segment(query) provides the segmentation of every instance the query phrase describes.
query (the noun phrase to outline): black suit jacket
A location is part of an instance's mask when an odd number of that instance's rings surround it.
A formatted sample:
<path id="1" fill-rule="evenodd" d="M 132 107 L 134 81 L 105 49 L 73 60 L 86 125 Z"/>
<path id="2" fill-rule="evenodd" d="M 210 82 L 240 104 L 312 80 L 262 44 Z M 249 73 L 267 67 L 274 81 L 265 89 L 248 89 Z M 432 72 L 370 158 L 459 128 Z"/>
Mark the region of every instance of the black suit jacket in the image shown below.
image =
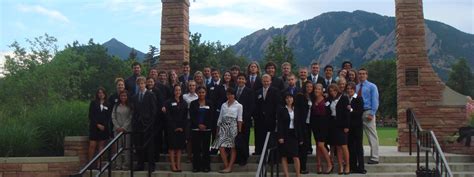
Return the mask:
<path id="1" fill-rule="evenodd" d="M 251 76 L 247 76 L 246 88 L 247 87 L 251 89 L 255 92 L 256 92 L 262 88 L 263 87 L 262 85 L 262 81 L 260 77 L 258 76 L 257 76 L 253 85 L 251 83 Z"/>
<path id="2" fill-rule="evenodd" d="M 172 94 L 171 90 L 168 85 L 166 85 L 162 84 L 158 82 L 155 84 L 155 88 L 158 89 L 159 93 L 161 93 L 161 95 L 164 101 L 165 101 L 173 97 L 173 92 Z"/>
<path id="3" fill-rule="evenodd" d="M 362 97 L 351 98 L 353 99 L 350 102 L 350 103 L 352 110 L 350 113 L 350 126 L 353 127 L 358 128 L 362 128 L 363 121 L 362 120 L 362 115 L 364 111 L 363 105 L 364 105 Z"/>
<path id="4" fill-rule="evenodd" d="M 295 116 L 298 117 L 299 123 L 301 125 L 306 125 L 306 121 L 308 114 L 310 106 L 308 103 L 309 101 L 304 94 L 300 92 L 301 93 L 296 94 L 294 101 L 294 108 Z M 307 126 L 301 126 L 302 131 L 305 132 L 307 131 Z M 302 133 L 301 136 L 304 139 L 306 139 L 306 133 Z"/>
<path id="5" fill-rule="evenodd" d="M 275 129 L 276 125 L 276 115 L 281 105 L 281 94 L 279 90 L 275 88 L 271 87 L 269 87 L 265 99 L 263 97 L 263 88 L 259 90 L 257 98 L 257 111 L 256 109 L 257 114 L 259 114 L 258 118 L 265 122 L 266 127 L 273 131 Z"/>
<path id="6" fill-rule="evenodd" d="M 156 101 L 157 102 L 155 94 L 151 91 L 147 90 L 144 95 L 142 101 L 139 100 L 139 94 L 136 94 L 136 95 L 132 97 L 133 114 L 133 118 L 132 122 L 135 127 L 137 131 L 148 131 L 152 129 L 154 122 L 155 124 L 156 115 L 158 110 Z"/>
<path id="7" fill-rule="evenodd" d="M 125 88 L 128 92 L 130 96 L 134 96 L 136 93 L 137 88 L 135 87 L 137 87 L 136 82 L 137 76 L 133 75 L 131 76 L 125 80 Z"/>
<path id="8" fill-rule="evenodd" d="M 279 91 L 284 90 L 285 86 L 284 88 L 284 81 L 280 78 L 276 77 L 272 77 L 272 80 L 271 87 L 273 87 L 279 90 Z"/>
<path id="9" fill-rule="evenodd" d="M 334 125 L 335 123 L 336 128 L 349 128 L 350 122 L 350 110 L 346 107 L 350 104 L 349 101 L 348 97 L 344 95 L 343 94 L 340 98 L 340 99 L 336 105 L 336 115 Z M 331 103 L 333 101 L 332 99 Z"/>
<path id="10" fill-rule="evenodd" d="M 205 105 L 209 107 L 209 109 L 205 109 L 205 115 L 203 124 L 205 125 L 207 129 L 210 129 L 212 126 L 212 121 L 216 119 L 215 116 L 216 116 L 214 104 L 211 100 L 207 99 L 205 100 L 206 104 Z M 191 122 L 191 129 L 195 129 L 198 128 L 199 122 L 198 123 L 199 110 L 200 106 L 199 104 L 199 100 L 195 100 L 190 103 L 189 111 Z"/>
<path id="11" fill-rule="evenodd" d="M 251 127 L 252 125 L 251 117 L 253 112 L 255 108 L 255 99 L 254 92 L 252 89 L 245 87 L 244 87 L 240 97 L 236 98 L 239 103 L 242 104 L 243 108 L 243 121 L 245 125 Z M 236 95 L 237 97 L 237 92 L 238 88 L 236 90 Z"/>
<path id="12" fill-rule="evenodd" d="M 317 83 L 324 84 L 324 78 L 322 77 L 318 74 L 318 76 L 316 82 Z M 310 74 L 307 79 L 313 82 L 314 83 L 313 79 L 311 74 Z"/>
<path id="13" fill-rule="evenodd" d="M 186 81 L 185 77 L 184 79 L 184 75 L 179 76 L 178 80 L 180 80 L 178 81 L 182 83 L 186 83 L 190 80 L 193 80 L 193 75 L 191 74 L 190 73 Z"/>
<path id="14" fill-rule="evenodd" d="M 328 92 L 328 88 L 330 84 L 335 83 L 336 83 L 335 79 L 332 79 L 329 85 L 326 83 L 325 79 L 322 80 L 323 83 L 322 83 L 324 90 L 325 93 Z"/>
<path id="15" fill-rule="evenodd" d="M 277 133 L 278 139 L 286 139 L 288 135 L 289 128 L 290 122 L 290 118 L 288 110 L 286 107 L 282 107 L 277 111 L 279 111 L 278 118 L 278 128 Z M 294 118 L 293 125 L 294 123 L 294 128 L 298 142 L 303 142 L 303 134 L 301 120 L 301 115 L 297 115 L 297 112 L 294 112 Z"/>
<path id="16" fill-rule="evenodd" d="M 213 105 L 213 109 L 215 109 L 215 111 L 220 110 L 222 104 L 227 100 L 226 95 L 225 87 L 222 85 L 215 85 L 213 82 L 207 86 L 207 93 L 206 97 L 215 105 Z"/>
<path id="17" fill-rule="evenodd" d="M 173 131 L 177 128 L 182 128 L 184 131 L 184 129 L 186 125 L 187 115 L 188 111 L 187 104 L 181 96 L 179 102 L 173 98 L 170 99 L 166 101 L 165 105 L 166 111 L 166 115 L 167 129 Z"/>

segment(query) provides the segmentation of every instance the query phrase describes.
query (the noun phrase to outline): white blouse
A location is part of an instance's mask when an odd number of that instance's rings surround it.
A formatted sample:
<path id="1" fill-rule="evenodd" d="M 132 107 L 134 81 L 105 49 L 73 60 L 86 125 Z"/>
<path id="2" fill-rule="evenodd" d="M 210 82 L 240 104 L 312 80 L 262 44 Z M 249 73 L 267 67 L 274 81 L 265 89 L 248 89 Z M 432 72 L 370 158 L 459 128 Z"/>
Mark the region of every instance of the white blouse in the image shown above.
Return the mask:
<path id="1" fill-rule="evenodd" d="M 330 106 L 331 112 L 331 116 L 337 117 L 336 116 L 336 106 L 342 95 L 338 97 L 338 98 L 331 102 Z"/>
<path id="2" fill-rule="evenodd" d="M 242 122 L 243 120 L 243 107 L 236 99 L 230 106 L 228 103 L 228 101 L 222 104 L 220 112 L 219 119 L 220 121 L 222 118 L 223 117 L 232 117 L 237 119 L 237 121 Z"/>
<path id="3" fill-rule="evenodd" d="M 290 118 L 289 129 L 294 129 L 294 110 L 289 111 L 291 110 L 287 108 L 289 107 L 286 106 L 286 107 L 288 110 L 289 116 Z"/>

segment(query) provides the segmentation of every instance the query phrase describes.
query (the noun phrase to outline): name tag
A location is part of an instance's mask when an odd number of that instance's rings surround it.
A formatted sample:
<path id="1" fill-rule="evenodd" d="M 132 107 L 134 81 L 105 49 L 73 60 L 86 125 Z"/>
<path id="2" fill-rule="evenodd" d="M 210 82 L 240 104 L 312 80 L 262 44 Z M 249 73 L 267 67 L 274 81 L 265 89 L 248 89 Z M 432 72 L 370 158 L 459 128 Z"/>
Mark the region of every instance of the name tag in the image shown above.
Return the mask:
<path id="1" fill-rule="evenodd" d="M 259 94 L 258 99 L 260 99 L 264 96 L 260 95 Z"/>
<path id="2" fill-rule="evenodd" d="M 210 87 L 210 90 L 214 90 L 215 88 L 214 87 Z"/>
<path id="3" fill-rule="evenodd" d="M 329 106 L 330 104 L 331 103 L 327 102 L 326 101 L 325 106 Z"/>
<path id="4" fill-rule="evenodd" d="M 118 99 L 115 99 L 115 103 L 119 102 L 118 101 Z"/>
<path id="5" fill-rule="evenodd" d="M 311 107 L 312 106 L 312 102 L 310 101 L 308 101 L 308 105 Z"/>
<path id="6" fill-rule="evenodd" d="M 174 102 L 170 105 L 175 106 L 177 106 L 177 104 L 178 103 Z"/>
<path id="7" fill-rule="evenodd" d="M 208 106 L 200 106 L 200 108 L 206 109 L 210 109 L 210 107 Z"/>

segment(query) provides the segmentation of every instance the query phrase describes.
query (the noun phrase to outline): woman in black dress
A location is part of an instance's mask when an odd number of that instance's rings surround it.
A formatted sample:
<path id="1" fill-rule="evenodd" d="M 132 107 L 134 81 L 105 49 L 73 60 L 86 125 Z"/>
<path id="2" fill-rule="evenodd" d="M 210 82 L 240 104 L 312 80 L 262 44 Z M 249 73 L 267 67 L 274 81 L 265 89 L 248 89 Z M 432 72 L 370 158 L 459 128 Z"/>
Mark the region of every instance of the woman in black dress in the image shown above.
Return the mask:
<path id="1" fill-rule="evenodd" d="M 100 87 L 96 92 L 94 100 L 90 102 L 89 111 L 89 115 L 88 115 L 90 123 L 89 124 L 89 140 L 88 159 L 91 160 L 96 152 L 97 146 L 99 152 L 104 148 L 105 142 L 110 136 L 110 129 L 109 125 L 111 114 L 111 108 L 107 101 L 107 95 L 104 88 Z"/>
<path id="2" fill-rule="evenodd" d="M 174 97 L 166 101 L 165 106 L 166 116 L 167 120 L 168 144 L 168 152 L 170 157 L 171 165 L 171 170 L 174 172 L 181 172 L 181 150 L 185 148 L 185 134 L 184 129 L 185 129 L 188 107 L 187 109 L 187 104 L 182 97 L 181 90 L 181 86 L 176 84 L 173 88 L 174 92 Z"/>
<path id="3" fill-rule="evenodd" d="M 303 133 L 301 135 L 303 139 L 303 144 L 300 144 L 299 149 L 298 147 L 299 152 L 298 152 L 301 164 L 301 174 L 307 174 L 308 172 L 306 166 L 308 151 L 311 147 L 311 130 L 309 125 L 310 115 L 310 110 L 312 105 L 313 89 L 313 85 L 311 81 L 308 81 L 303 84 L 302 92 L 296 94 L 294 102 L 295 104 L 295 116 L 297 116 L 300 121 L 301 128 Z"/>
<path id="4" fill-rule="evenodd" d="M 206 99 L 206 89 L 203 87 L 199 87 L 197 90 L 198 99 L 191 102 L 190 105 L 189 112 L 191 120 L 191 138 L 193 146 L 192 147 L 193 155 L 192 160 L 193 168 L 193 172 L 200 172 L 198 171 L 209 172 L 210 170 L 210 150 L 209 152 L 210 144 L 211 128 L 211 124 L 215 114 L 213 104 L 210 100 Z"/>
<path id="5" fill-rule="evenodd" d="M 328 126 L 329 128 L 329 119 L 328 117 L 329 113 L 328 106 L 329 104 L 324 96 L 323 88 L 324 88 L 322 84 L 319 83 L 314 86 L 314 95 L 315 95 L 311 111 L 310 125 L 312 129 L 316 142 L 317 146 L 316 147 L 317 151 L 316 155 L 317 161 L 317 173 L 319 174 L 323 173 L 321 161 L 321 157 L 325 160 L 327 165 L 327 169 L 324 173 L 327 174 L 331 173 L 333 169 L 333 165 L 329 156 L 329 153 L 326 147 L 326 143 L 328 142 L 329 131 Z"/>
<path id="6" fill-rule="evenodd" d="M 331 112 L 330 116 L 330 127 L 331 145 L 336 146 L 337 152 L 337 156 L 339 169 L 338 174 L 350 174 L 349 159 L 349 153 L 347 145 L 347 137 L 349 130 L 349 126 L 350 106 L 348 97 L 344 95 L 336 84 L 330 84 L 328 91 L 330 99 L 330 108 Z"/>
<path id="7" fill-rule="evenodd" d="M 349 98 L 350 106 L 350 125 L 349 129 L 350 129 L 348 136 L 348 143 L 350 158 L 350 165 L 351 173 L 360 173 L 365 174 L 366 172 L 364 165 L 364 161 L 363 138 L 363 126 L 362 115 L 364 111 L 363 106 L 363 99 L 355 93 L 356 85 L 354 82 L 348 82 L 346 89 Z"/>
<path id="8" fill-rule="evenodd" d="M 294 110 L 294 98 L 291 94 L 287 93 L 285 96 L 285 100 L 286 106 L 282 108 L 279 112 L 278 117 L 278 127 L 277 131 L 278 143 L 278 148 L 280 153 L 282 166 L 284 171 L 285 177 L 289 177 L 288 168 L 288 158 L 292 158 L 295 168 L 296 176 L 299 177 L 300 175 L 300 161 L 298 155 L 298 148 L 299 144 L 303 144 L 303 139 L 302 135 L 301 122 L 297 114 Z"/>

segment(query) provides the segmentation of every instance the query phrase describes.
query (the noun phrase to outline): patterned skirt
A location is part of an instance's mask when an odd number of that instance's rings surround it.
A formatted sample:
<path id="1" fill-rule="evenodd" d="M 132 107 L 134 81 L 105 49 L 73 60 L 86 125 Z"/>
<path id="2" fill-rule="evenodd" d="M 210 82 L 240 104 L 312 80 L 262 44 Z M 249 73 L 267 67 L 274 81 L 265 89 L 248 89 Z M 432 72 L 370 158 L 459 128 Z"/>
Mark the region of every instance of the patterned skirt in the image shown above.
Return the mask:
<path id="1" fill-rule="evenodd" d="M 237 136 L 238 132 L 237 122 L 236 118 L 232 117 L 224 117 L 218 125 L 219 127 L 219 131 L 215 140 L 213 143 L 212 147 L 213 149 L 217 149 L 221 147 L 230 148 L 236 147 L 235 146 L 235 137 Z"/>

